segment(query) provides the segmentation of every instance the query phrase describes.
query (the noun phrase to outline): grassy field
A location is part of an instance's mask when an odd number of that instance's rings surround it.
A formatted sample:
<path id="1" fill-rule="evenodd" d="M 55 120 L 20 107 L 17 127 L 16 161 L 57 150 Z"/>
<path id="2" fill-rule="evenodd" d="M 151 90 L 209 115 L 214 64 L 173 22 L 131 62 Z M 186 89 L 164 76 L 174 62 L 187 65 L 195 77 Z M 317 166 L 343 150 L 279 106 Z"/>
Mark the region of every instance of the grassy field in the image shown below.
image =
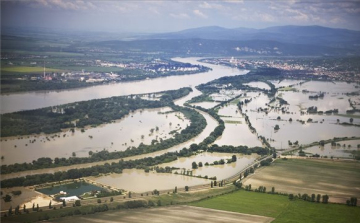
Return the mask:
<path id="1" fill-rule="evenodd" d="M 194 206 L 243 213 L 271 217 L 275 218 L 275 222 L 308 222 L 306 223 L 315 222 L 325 222 L 329 223 L 334 222 L 334 223 L 345 222 L 353 222 L 360 219 L 360 207 L 349 207 L 345 205 L 335 204 L 329 204 L 315 203 L 299 200 L 290 201 L 287 196 L 276 195 L 252 192 L 242 190 L 233 193 L 197 202 L 192 204 Z"/>
<path id="2" fill-rule="evenodd" d="M 253 189 L 264 186 L 269 190 L 274 186 L 276 192 L 299 194 L 328 194 L 330 197 L 329 201 L 334 202 L 345 203 L 351 196 L 360 197 L 360 162 L 352 162 L 333 160 L 335 161 L 327 160 L 292 159 L 284 160 L 278 158 L 271 166 L 257 170 L 255 174 L 247 177 L 243 183 L 245 185 L 251 184 Z"/>
<path id="3" fill-rule="evenodd" d="M 37 67 L 19 66 L 13 66 L 9 67 L 2 67 L 1 70 L 2 74 L 3 72 L 10 73 L 22 73 L 20 74 L 29 73 L 43 73 L 44 69 L 43 67 Z M 56 69 L 46 68 L 46 72 L 62 72 L 62 70 L 58 69 Z"/>

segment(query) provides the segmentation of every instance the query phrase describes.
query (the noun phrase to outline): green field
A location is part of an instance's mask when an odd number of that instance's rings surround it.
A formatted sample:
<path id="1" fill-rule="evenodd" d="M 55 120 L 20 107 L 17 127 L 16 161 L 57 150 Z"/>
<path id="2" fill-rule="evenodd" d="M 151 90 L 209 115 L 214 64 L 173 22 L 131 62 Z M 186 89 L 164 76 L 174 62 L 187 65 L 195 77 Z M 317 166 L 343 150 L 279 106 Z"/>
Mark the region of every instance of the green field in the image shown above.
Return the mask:
<path id="1" fill-rule="evenodd" d="M 360 162 L 334 160 L 296 159 L 289 159 L 287 160 L 277 159 L 271 166 L 257 170 L 255 174 L 247 177 L 242 184 L 247 185 L 251 184 L 254 189 L 260 186 L 264 186 L 268 188 L 275 187 L 275 191 L 285 193 L 302 194 L 306 193 L 310 195 L 313 194 L 326 194 L 330 197 L 329 202 L 345 203 L 351 196 L 360 197 L 360 191 L 359 187 L 360 183 Z"/>
<path id="2" fill-rule="evenodd" d="M 252 192 L 241 190 L 233 193 L 197 202 L 192 204 L 194 206 L 215 209 L 263 216 L 272 217 L 276 219 L 274 222 L 305 222 L 309 223 L 312 222 L 316 223 L 321 222 L 333 223 L 346 222 L 354 222 L 360 219 L 360 207 L 349 207 L 345 205 L 335 204 L 329 204 L 315 203 L 299 200 L 290 201 L 287 196 L 276 195 Z"/>
<path id="3" fill-rule="evenodd" d="M 25 73 L 43 73 L 44 69 L 43 67 L 37 67 L 19 66 L 13 66 L 9 67 L 3 67 L 1 68 L 1 72 L 18 73 L 24 74 Z M 46 68 L 46 72 L 62 72 L 62 70 L 58 69 Z"/>

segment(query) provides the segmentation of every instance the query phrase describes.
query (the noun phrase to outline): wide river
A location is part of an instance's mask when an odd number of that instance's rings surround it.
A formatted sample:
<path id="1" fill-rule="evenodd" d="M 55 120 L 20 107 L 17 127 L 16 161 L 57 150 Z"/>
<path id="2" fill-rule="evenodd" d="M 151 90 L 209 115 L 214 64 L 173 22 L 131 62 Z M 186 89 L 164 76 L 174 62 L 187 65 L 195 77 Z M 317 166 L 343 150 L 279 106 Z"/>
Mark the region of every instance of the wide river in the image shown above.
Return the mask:
<path id="1" fill-rule="evenodd" d="M 52 91 L 44 91 L 9 94 L 0 96 L 1 106 L 0 110 L 1 114 L 24 110 L 34 109 L 57 105 L 80 101 L 118 96 L 156 92 L 170 90 L 178 89 L 182 87 L 196 86 L 224 76 L 228 76 L 241 75 L 249 72 L 245 70 L 240 70 L 219 65 L 213 65 L 196 61 L 201 58 L 172 58 L 176 61 L 185 63 L 198 64 L 212 68 L 212 71 L 189 75 L 173 76 L 161 78 L 150 79 L 134 82 L 128 82 L 109 84 L 96 86 L 85 88 L 68 90 Z"/>

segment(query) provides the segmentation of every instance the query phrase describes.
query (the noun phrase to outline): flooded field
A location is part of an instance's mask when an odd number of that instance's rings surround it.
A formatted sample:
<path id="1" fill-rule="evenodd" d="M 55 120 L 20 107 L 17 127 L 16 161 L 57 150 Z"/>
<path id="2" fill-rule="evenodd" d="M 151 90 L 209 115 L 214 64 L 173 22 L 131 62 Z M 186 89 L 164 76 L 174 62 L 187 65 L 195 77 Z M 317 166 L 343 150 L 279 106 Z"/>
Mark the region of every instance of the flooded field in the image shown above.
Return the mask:
<path id="1" fill-rule="evenodd" d="M 186 186 L 192 186 L 210 183 L 210 180 L 180 175 L 165 173 L 159 173 L 153 172 L 145 173 L 145 170 L 131 169 L 132 170 L 125 169 L 122 174 L 110 174 L 105 176 L 97 177 L 89 177 L 90 180 L 116 188 L 139 193 L 153 191 L 154 189 L 161 190 L 171 189 L 176 187 L 180 188 L 184 188 Z"/>
<path id="2" fill-rule="evenodd" d="M 172 172 L 178 172 L 179 174 L 184 171 L 190 170 L 194 176 L 199 176 L 197 175 L 212 177 L 216 176 L 218 181 L 232 176 L 239 172 L 253 162 L 253 161 L 260 156 L 256 154 L 250 155 L 241 155 L 237 154 L 237 161 L 229 164 L 219 165 L 210 165 L 217 161 L 222 159 L 226 160 L 231 158 L 234 154 L 228 153 L 216 153 L 204 152 L 194 156 L 188 157 L 182 157 L 177 160 L 173 162 L 161 164 L 159 167 L 167 167 L 165 166 L 180 168 L 179 170 L 175 170 Z M 196 169 L 192 169 L 192 163 L 195 162 L 198 164 L 200 162 L 204 165 Z M 205 165 L 207 162 L 209 165 Z"/>
<path id="3" fill-rule="evenodd" d="M 226 101 L 231 99 L 239 95 L 244 92 L 241 90 L 220 90 L 219 93 L 214 93 L 209 96 L 215 101 Z"/>
<path id="4" fill-rule="evenodd" d="M 308 144 L 316 141 L 330 139 L 336 137 L 350 137 L 360 135 L 360 127 L 353 125 L 341 125 L 345 122 L 359 125 L 360 121 L 359 117 L 356 113 L 352 116 L 347 115 L 346 111 L 352 109 L 348 100 L 358 100 L 358 96 L 344 95 L 348 92 L 359 91 L 354 84 L 339 82 L 334 83 L 328 82 L 311 81 L 295 87 L 301 90 L 307 90 L 311 92 L 304 92 L 282 91 L 277 93 L 276 97 L 284 99 L 288 104 L 282 105 L 283 111 L 276 109 L 272 109 L 268 106 L 280 107 L 280 100 L 270 101 L 267 95 L 254 92 L 247 92 L 248 98 L 251 98 L 251 102 L 243 106 L 243 111 L 248 115 L 252 125 L 257 131 L 258 134 L 266 137 L 269 141 L 271 145 L 278 149 L 288 148 L 290 139 L 291 144 L 297 141 L 300 144 Z M 316 107 L 318 112 L 311 114 L 306 111 L 311 107 Z M 315 96 L 320 94 L 320 92 L 324 92 L 324 96 L 316 99 L 309 98 L 309 96 Z M 324 113 L 327 111 L 337 109 L 337 113 Z M 267 108 L 267 113 L 261 110 Z M 274 130 L 277 125 L 279 130 Z"/>
<path id="5" fill-rule="evenodd" d="M 248 126 L 245 121 L 244 117 L 241 114 L 236 104 L 237 100 L 224 106 L 218 110 L 218 114 L 222 117 L 221 118 L 225 123 L 225 129 L 223 133 L 214 143 L 220 145 L 232 145 L 234 146 L 245 145 L 249 147 L 262 146 L 261 142 L 258 139 L 256 135 L 251 133 Z"/>
<path id="6" fill-rule="evenodd" d="M 53 159 L 57 157 L 71 157 L 74 152 L 77 157 L 84 157 L 88 156 L 90 151 L 95 152 L 105 149 L 111 152 L 116 151 L 122 151 L 131 146 L 137 146 L 141 143 L 150 144 L 152 140 L 156 139 L 160 140 L 160 138 L 165 139 L 173 137 L 170 131 L 180 131 L 190 124 L 188 119 L 186 119 L 182 113 L 177 112 L 164 114 L 164 112 L 170 111 L 170 108 L 162 108 L 158 109 L 152 109 L 138 110 L 119 120 L 114 123 L 102 125 L 95 128 L 86 129 L 84 133 L 79 129 L 75 130 L 75 133 L 67 132 L 58 133 L 54 138 L 54 134 L 50 135 L 30 136 L 25 136 L 19 139 L 14 137 L 10 138 L 2 138 L 1 142 L 1 155 L 5 157 L 1 164 L 9 164 L 27 162 L 31 162 L 41 157 L 49 157 Z"/>
<path id="7" fill-rule="evenodd" d="M 214 107 L 220 103 L 217 102 L 201 102 L 197 103 L 193 103 L 190 105 L 199 106 L 206 109 L 210 109 Z"/>
<path id="8" fill-rule="evenodd" d="M 271 89 L 269 85 L 263 82 L 258 82 L 259 81 L 255 82 L 251 82 L 247 84 L 243 84 L 245 85 L 256 88 L 262 89 L 269 90 Z"/>
<path id="9" fill-rule="evenodd" d="M 276 88 L 283 87 L 288 87 L 292 85 L 297 85 L 302 82 L 305 82 L 301 80 L 294 80 L 286 79 L 284 80 L 276 80 L 270 81 Z"/>
<path id="10" fill-rule="evenodd" d="M 353 158 L 353 152 L 358 151 L 360 151 L 360 140 L 348 140 L 350 141 L 346 141 L 338 142 L 336 146 L 332 146 L 330 143 L 323 146 L 315 146 L 307 148 L 303 150 L 306 153 L 310 153 L 309 155 L 313 154 L 313 155 L 317 154 L 321 156 L 327 156 L 328 158 L 332 157 L 341 158 Z"/>

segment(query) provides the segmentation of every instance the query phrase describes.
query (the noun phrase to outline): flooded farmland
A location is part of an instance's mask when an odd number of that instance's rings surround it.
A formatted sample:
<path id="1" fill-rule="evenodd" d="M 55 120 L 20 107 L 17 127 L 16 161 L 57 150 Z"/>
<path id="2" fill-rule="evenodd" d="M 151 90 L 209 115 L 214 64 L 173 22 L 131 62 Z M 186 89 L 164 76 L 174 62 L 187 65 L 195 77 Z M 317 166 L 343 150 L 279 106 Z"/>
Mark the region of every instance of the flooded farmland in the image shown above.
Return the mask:
<path id="1" fill-rule="evenodd" d="M 57 157 L 71 157 L 74 152 L 77 157 L 84 157 L 89 156 L 89 152 L 96 152 L 105 149 L 110 152 L 117 151 L 123 151 L 130 146 L 137 146 L 141 143 L 150 144 L 153 139 L 165 139 L 173 137 L 170 131 L 180 131 L 190 124 L 188 119 L 185 118 L 183 114 L 178 112 L 165 114 L 164 112 L 170 111 L 170 108 L 160 108 L 158 109 L 152 109 L 138 110 L 113 123 L 101 125 L 95 128 L 89 128 L 82 132 L 77 128 L 73 134 L 69 131 L 50 135 L 30 136 L 25 136 L 18 138 L 14 137 L 8 138 L 2 138 L 1 145 L 2 156 L 4 156 L 3 164 L 9 164 L 27 162 L 31 162 L 41 157 L 49 157 L 53 159 Z"/>
<path id="2" fill-rule="evenodd" d="M 331 158 L 331 157 L 338 158 L 352 158 L 354 157 L 354 153 L 360 151 L 360 140 L 351 140 L 347 141 L 344 141 L 340 142 L 333 146 L 329 143 L 324 145 L 325 146 L 314 146 L 304 149 L 304 152 L 308 155 L 313 155 L 317 154 L 321 156 Z"/>
<path id="3" fill-rule="evenodd" d="M 131 170 L 125 169 L 122 174 L 110 174 L 105 176 L 97 177 L 89 177 L 90 180 L 116 188 L 139 193 L 150 191 L 152 191 L 155 189 L 159 190 L 174 189 L 175 187 L 182 188 L 186 186 L 192 186 L 210 183 L 210 180 L 186 176 L 167 173 L 159 173 L 153 172 L 145 173 L 144 170 L 132 169 Z"/>
<path id="4" fill-rule="evenodd" d="M 248 97 L 252 98 L 251 102 L 243 106 L 243 110 L 248 115 L 252 125 L 257 131 L 259 135 L 265 136 L 271 145 L 278 149 L 289 148 L 289 141 L 292 143 L 298 141 L 299 145 L 309 144 L 316 141 L 330 139 L 336 137 L 351 137 L 360 135 L 360 126 L 355 126 L 360 124 L 359 114 L 347 115 L 347 111 L 353 109 L 349 102 L 359 100 L 359 96 L 353 96 L 345 94 L 349 92 L 359 91 L 354 84 L 350 84 L 342 82 L 327 82 L 311 81 L 303 84 L 294 86 L 297 90 L 302 90 L 297 92 L 289 91 L 281 91 L 277 93 L 276 97 L 284 99 L 288 104 L 283 105 L 284 110 L 274 109 L 268 109 L 267 113 L 260 110 L 269 106 L 279 106 L 279 101 L 270 102 L 270 100 L 265 94 L 251 93 L 247 93 Z M 320 93 L 323 92 L 324 96 L 313 100 L 309 97 Z M 306 111 L 311 107 L 316 107 L 317 111 L 315 114 Z M 337 113 L 324 113 L 331 110 L 337 110 Z M 347 125 L 341 123 L 351 123 L 355 125 Z M 279 129 L 275 130 L 276 125 Z"/>
<path id="5" fill-rule="evenodd" d="M 180 168 L 179 170 L 174 170 L 173 173 L 176 172 L 180 173 L 187 170 L 192 170 L 192 174 L 195 176 L 201 175 L 202 177 L 206 176 L 211 177 L 215 177 L 220 180 L 230 177 L 234 175 L 247 166 L 252 163 L 255 159 L 260 156 L 256 154 L 248 155 L 236 155 L 238 160 L 229 164 L 225 163 L 224 165 L 211 165 L 216 161 L 218 161 L 222 159 L 226 160 L 231 158 L 234 154 L 228 153 L 216 153 L 204 152 L 190 157 L 183 157 L 179 158 L 175 161 L 168 163 L 161 164 L 159 167 L 167 167 L 165 166 Z M 192 169 L 192 163 L 194 162 L 198 163 L 201 162 L 203 166 L 196 169 Z M 206 165 L 207 162 L 210 165 Z"/>

